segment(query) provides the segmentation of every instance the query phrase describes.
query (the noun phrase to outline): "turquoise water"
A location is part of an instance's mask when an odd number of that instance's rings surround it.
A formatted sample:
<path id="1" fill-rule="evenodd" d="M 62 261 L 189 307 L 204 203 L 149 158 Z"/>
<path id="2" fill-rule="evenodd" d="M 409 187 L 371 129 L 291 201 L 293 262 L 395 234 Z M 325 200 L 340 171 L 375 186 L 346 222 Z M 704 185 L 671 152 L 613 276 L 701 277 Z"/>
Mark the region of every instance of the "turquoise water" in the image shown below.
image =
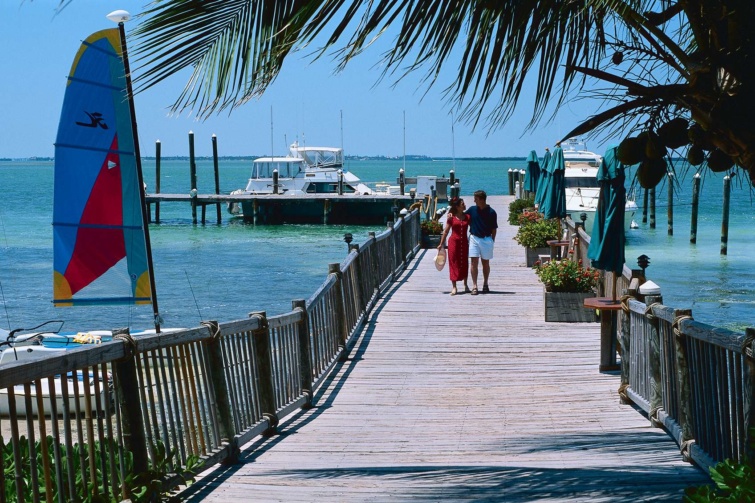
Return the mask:
<path id="1" fill-rule="evenodd" d="M 171 202 L 161 207 L 161 224 L 150 227 L 160 310 L 166 326 L 196 326 L 200 320 L 213 319 L 224 321 L 246 317 L 250 311 L 264 310 L 273 315 L 290 310 L 292 299 L 308 297 L 326 278 L 328 263 L 340 262 L 346 254 L 343 233 L 352 233 L 357 243 L 365 240 L 369 231 L 381 231 L 382 227 L 302 225 L 258 226 L 246 225 L 223 211 L 223 224 L 215 225 L 215 209 L 208 207 L 208 225 L 191 226 L 190 207 Z M 666 237 L 666 188 L 658 191 L 657 228 L 628 231 L 626 260 L 633 266 L 639 254 L 651 256 L 647 275 L 662 287 L 665 304 L 680 308 L 692 308 L 694 317 L 703 322 L 738 330 L 752 325 L 755 277 L 755 254 L 748 253 L 755 216 L 749 190 L 737 188 L 732 191 L 731 227 L 728 256 L 720 257 L 721 177 L 704 180 L 697 246 L 689 245 L 689 206 L 691 180 L 681 181 L 675 208 L 675 236 Z M 66 319 L 65 329 L 72 330 L 151 327 L 151 308 L 147 306 L 52 308 L 52 162 L 0 162 L 0 181 L 5 195 L 0 202 L 0 281 L 3 307 L 0 313 L 0 328 L 30 327 L 49 319 Z M 524 167 L 524 161 L 485 159 L 481 160 L 406 160 L 406 175 L 446 175 L 453 166 L 465 196 L 482 187 L 490 194 L 508 194 L 507 169 Z M 400 159 L 347 161 L 347 166 L 365 182 L 388 182 L 393 184 L 404 161 Z M 161 161 L 161 192 L 187 194 L 190 184 L 188 161 Z M 224 193 L 245 186 L 252 160 L 220 160 L 220 190 Z M 209 160 L 198 160 L 197 167 L 198 189 L 202 193 L 214 191 L 213 163 Z M 145 181 L 151 192 L 155 185 L 154 160 L 144 160 Z"/>

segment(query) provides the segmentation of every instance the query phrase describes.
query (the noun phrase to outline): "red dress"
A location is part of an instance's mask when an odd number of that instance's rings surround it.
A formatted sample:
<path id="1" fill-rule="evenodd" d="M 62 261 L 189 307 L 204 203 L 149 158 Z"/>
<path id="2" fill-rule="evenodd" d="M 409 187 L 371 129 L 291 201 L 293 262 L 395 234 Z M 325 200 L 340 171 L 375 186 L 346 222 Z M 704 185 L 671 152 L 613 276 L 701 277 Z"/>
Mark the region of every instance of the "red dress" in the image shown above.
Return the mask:
<path id="1" fill-rule="evenodd" d="M 468 230 L 471 217 L 466 214 L 462 214 L 463 221 L 455 216 L 450 216 L 447 221 L 451 226 L 451 234 L 448 240 L 448 255 L 447 259 L 449 267 L 450 281 L 463 281 L 467 279 L 468 273 L 468 256 L 469 251 Z"/>

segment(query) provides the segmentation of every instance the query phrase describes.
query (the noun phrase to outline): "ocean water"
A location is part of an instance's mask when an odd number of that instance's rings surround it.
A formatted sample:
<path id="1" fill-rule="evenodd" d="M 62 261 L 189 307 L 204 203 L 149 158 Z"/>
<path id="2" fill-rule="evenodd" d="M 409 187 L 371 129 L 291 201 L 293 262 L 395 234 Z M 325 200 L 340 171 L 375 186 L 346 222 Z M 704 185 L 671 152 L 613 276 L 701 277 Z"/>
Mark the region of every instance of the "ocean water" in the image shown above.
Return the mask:
<path id="1" fill-rule="evenodd" d="M 215 225 L 215 209 L 207 207 L 207 225 L 192 226 L 189 206 L 169 202 L 161 206 L 161 224 L 150 226 L 159 307 L 165 326 L 195 326 L 202 320 L 228 321 L 245 317 L 252 311 L 267 311 L 270 316 L 289 311 L 292 299 L 308 298 L 326 277 L 329 263 L 340 262 L 348 251 L 342 235 L 352 233 L 356 244 L 366 239 L 369 231 L 382 231 L 383 227 L 367 226 L 302 225 L 252 226 L 230 217 L 223 207 L 223 224 Z M 627 233 L 627 260 L 632 266 L 641 253 L 651 257 L 647 275 L 662 287 L 665 304 L 679 308 L 691 308 L 696 320 L 736 330 L 753 325 L 755 272 L 755 254 L 749 253 L 755 213 L 749 190 L 736 186 L 732 191 L 731 224 L 728 256 L 720 257 L 721 177 L 705 179 L 698 228 L 698 245 L 689 245 L 691 179 L 679 181 L 674 210 L 675 236 L 666 236 L 666 189 L 658 189 L 656 230 L 644 225 Z M 5 196 L 0 200 L 0 328 L 32 327 L 46 320 L 65 319 L 65 330 L 109 329 L 129 326 L 133 329 L 151 328 L 152 311 L 150 306 L 59 308 L 52 307 L 52 161 L 0 161 L 0 181 Z M 507 169 L 524 167 L 524 160 L 500 159 L 414 160 L 384 159 L 380 160 L 348 160 L 346 166 L 367 183 L 395 182 L 399 169 L 405 167 L 407 176 L 426 175 L 447 175 L 452 167 L 461 182 L 461 193 L 468 196 L 480 188 L 492 194 L 508 194 Z M 161 191 L 165 193 L 187 193 L 191 184 L 188 160 L 162 160 L 161 165 Z M 220 160 L 220 190 L 223 194 L 244 186 L 251 170 L 251 159 Z M 214 173 L 212 160 L 197 160 L 198 191 L 214 192 Z M 155 188 L 155 161 L 147 158 L 143 162 L 144 178 L 150 192 Z"/>

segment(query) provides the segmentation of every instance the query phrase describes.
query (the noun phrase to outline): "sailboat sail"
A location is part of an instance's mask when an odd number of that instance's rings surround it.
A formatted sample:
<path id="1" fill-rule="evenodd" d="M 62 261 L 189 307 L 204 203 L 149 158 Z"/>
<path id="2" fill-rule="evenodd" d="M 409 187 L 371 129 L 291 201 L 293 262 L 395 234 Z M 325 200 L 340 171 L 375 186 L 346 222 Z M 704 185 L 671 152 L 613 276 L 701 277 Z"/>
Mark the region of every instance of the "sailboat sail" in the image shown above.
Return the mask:
<path id="1" fill-rule="evenodd" d="M 90 305 L 95 304 L 152 303 L 151 287 L 139 168 L 137 139 L 134 135 L 126 74 L 119 29 L 113 28 L 94 33 L 83 42 L 74 60 L 68 80 L 55 147 L 54 202 L 53 214 L 54 256 L 53 302 L 57 306 Z"/>

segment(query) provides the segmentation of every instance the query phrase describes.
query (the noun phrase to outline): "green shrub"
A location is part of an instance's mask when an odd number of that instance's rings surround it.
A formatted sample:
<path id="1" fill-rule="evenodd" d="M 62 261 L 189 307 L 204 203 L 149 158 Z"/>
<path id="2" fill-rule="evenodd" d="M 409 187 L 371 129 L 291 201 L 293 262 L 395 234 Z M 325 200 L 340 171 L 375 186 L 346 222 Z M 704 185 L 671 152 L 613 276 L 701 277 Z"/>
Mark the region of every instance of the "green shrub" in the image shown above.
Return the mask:
<path id="1" fill-rule="evenodd" d="M 560 223 L 558 219 L 550 219 L 548 220 L 542 220 L 525 224 L 520 226 L 517 233 L 514 238 L 519 244 L 528 248 L 542 248 L 547 246 L 547 241 L 559 239 L 560 227 Z"/>
<path id="2" fill-rule="evenodd" d="M 688 487 L 685 491 L 684 502 L 689 503 L 735 503 L 747 501 L 755 501 L 755 461 L 746 459 L 741 463 L 728 459 L 710 468 L 710 476 L 715 486 L 708 485 L 696 487 Z"/>
<path id="3" fill-rule="evenodd" d="M 533 197 L 528 199 L 516 199 L 509 204 L 509 213 L 508 220 L 509 224 L 514 225 L 519 225 L 518 220 L 520 214 L 526 209 L 534 209 L 535 203 Z"/>

